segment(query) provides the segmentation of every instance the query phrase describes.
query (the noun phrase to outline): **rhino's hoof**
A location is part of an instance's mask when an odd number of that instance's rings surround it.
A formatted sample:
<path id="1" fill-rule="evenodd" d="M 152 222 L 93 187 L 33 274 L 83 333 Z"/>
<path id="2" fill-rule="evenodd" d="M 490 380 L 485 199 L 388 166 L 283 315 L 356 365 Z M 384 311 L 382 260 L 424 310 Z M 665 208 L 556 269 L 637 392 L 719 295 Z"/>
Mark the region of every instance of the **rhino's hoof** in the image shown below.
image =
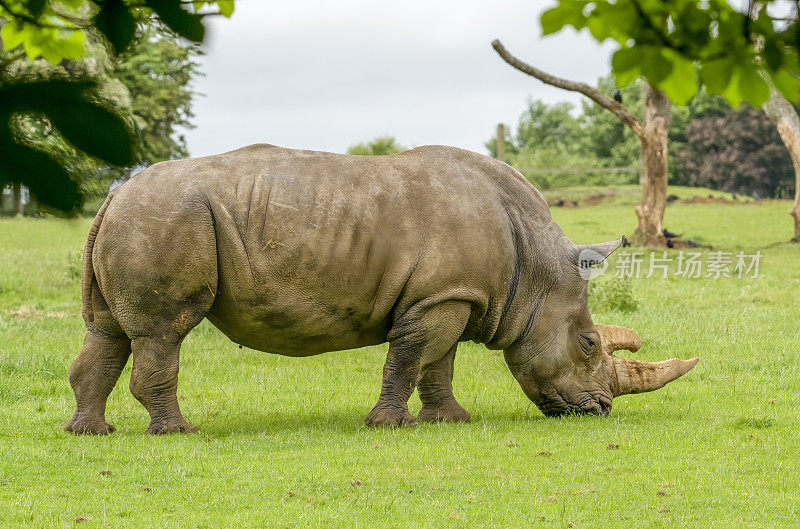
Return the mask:
<path id="1" fill-rule="evenodd" d="M 437 407 L 429 406 L 423 406 L 418 415 L 419 421 L 428 422 L 450 422 L 454 423 L 463 422 L 469 422 L 471 418 L 470 414 L 456 402 Z"/>
<path id="2" fill-rule="evenodd" d="M 414 427 L 418 424 L 417 419 L 406 410 L 402 410 L 397 408 L 380 407 L 376 406 L 365 419 L 366 425 L 373 427 L 385 427 L 396 428 L 404 426 Z"/>
<path id="3" fill-rule="evenodd" d="M 76 413 L 68 423 L 64 427 L 65 431 L 80 435 L 107 435 L 115 431 L 115 427 L 106 422 L 103 417 L 96 417 Z"/>
<path id="4" fill-rule="evenodd" d="M 185 419 L 181 418 L 180 419 L 162 420 L 151 420 L 150 424 L 146 431 L 147 434 L 156 435 L 179 433 L 195 433 L 199 431 L 197 427 L 189 423 Z"/>

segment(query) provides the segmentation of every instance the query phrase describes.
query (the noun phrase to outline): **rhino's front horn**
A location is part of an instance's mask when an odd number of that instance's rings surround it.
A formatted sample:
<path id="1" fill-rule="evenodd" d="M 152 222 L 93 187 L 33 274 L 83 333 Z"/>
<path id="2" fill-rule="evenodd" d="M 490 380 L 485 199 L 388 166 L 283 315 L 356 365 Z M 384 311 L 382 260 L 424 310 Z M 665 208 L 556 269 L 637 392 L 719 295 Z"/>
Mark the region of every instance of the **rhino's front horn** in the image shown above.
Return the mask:
<path id="1" fill-rule="evenodd" d="M 660 388 L 690 371 L 699 362 L 698 357 L 688 360 L 672 359 L 654 363 L 616 357 L 611 354 L 618 350 L 638 351 L 642 345 L 640 337 L 633 331 L 624 327 L 605 325 L 597 325 L 596 330 L 600 336 L 603 352 L 611 356 L 615 380 L 612 386 L 614 396 L 652 391 Z"/>
<path id="2" fill-rule="evenodd" d="M 652 391 L 660 388 L 690 371 L 698 362 L 700 358 L 694 358 L 689 360 L 673 359 L 652 363 L 616 357 L 612 357 L 614 370 L 616 377 L 616 385 L 611 387 L 615 396 Z"/>

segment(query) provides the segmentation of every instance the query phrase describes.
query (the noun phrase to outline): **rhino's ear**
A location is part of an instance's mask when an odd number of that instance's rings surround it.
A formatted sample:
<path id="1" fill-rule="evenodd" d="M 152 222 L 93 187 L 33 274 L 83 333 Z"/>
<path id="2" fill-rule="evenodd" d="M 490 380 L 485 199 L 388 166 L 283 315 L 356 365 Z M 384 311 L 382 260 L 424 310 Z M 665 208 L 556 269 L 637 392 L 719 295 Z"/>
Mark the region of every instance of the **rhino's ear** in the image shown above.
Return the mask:
<path id="1" fill-rule="evenodd" d="M 580 271 L 589 271 L 592 266 L 602 264 L 607 258 L 613 252 L 623 244 L 624 236 L 621 239 L 598 244 L 586 245 L 578 245 L 574 247 L 574 257 L 573 261 Z"/>

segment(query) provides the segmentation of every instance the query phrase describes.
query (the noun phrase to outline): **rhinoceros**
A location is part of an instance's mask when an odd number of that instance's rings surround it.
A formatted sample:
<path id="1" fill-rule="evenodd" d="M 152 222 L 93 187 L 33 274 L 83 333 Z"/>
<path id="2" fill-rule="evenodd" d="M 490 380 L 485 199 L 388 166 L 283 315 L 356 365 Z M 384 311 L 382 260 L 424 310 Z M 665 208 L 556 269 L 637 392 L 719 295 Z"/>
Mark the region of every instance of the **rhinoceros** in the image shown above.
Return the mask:
<path id="1" fill-rule="evenodd" d="M 634 332 L 621 327 L 594 325 L 587 306 L 586 267 L 603 261 L 622 241 L 583 246 L 573 245 L 554 221 L 540 192 L 512 167 L 496 159 L 453 147 L 427 146 L 388 156 L 352 156 L 259 144 L 209 157 L 156 163 L 111 192 L 92 224 L 84 252 L 82 282 L 83 317 L 87 328 L 84 344 L 68 375 L 78 407 L 65 429 L 77 433 L 107 434 L 115 429 L 105 421 L 106 401 L 130 355 L 134 357 L 129 389 L 150 414 L 149 434 L 197 431 L 181 414 L 176 394 L 181 341 L 204 317 L 239 345 L 292 358 L 389 342 L 379 399 L 365 421 L 372 426 L 414 425 L 420 421 L 468 421 L 471 415 L 458 404 L 451 389 L 457 343 L 470 340 L 504 352 L 504 359 L 526 395 L 548 416 L 575 413 L 609 414 L 614 396 L 654 390 L 690 371 L 698 359 L 649 363 L 612 355 L 618 350 L 636 351 L 642 343 Z M 407 402 L 416 387 L 423 405 L 416 419 L 409 411 Z"/>

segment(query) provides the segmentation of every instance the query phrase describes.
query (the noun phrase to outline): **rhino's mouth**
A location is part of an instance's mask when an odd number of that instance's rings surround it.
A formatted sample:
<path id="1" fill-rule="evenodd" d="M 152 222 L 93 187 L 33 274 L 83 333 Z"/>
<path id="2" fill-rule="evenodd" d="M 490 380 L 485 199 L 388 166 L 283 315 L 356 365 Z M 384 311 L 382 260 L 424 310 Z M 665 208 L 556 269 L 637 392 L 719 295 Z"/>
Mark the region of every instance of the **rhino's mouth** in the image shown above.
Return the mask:
<path id="1" fill-rule="evenodd" d="M 567 402 L 558 392 L 554 391 L 542 396 L 541 401 L 537 399 L 536 405 L 545 416 L 552 417 L 556 417 L 568 415 L 582 415 L 587 414 L 596 415 L 604 417 L 610 413 L 612 406 L 612 400 L 610 396 L 600 395 L 594 396 L 586 392 L 576 403 Z"/>

